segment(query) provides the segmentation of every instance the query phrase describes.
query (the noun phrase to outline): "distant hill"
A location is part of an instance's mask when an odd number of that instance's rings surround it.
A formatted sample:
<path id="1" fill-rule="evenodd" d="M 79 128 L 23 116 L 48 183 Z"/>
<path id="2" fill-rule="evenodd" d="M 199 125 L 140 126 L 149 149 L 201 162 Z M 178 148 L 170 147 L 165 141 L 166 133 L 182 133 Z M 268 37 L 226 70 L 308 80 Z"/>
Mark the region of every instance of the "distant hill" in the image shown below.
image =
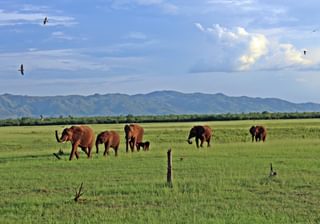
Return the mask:
<path id="1" fill-rule="evenodd" d="M 97 94 L 86 96 L 75 95 L 46 97 L 28 96 L 12 95 L 8 94 L 0 95 L 0 119 L 26 117 L 38 117 L 42 115 L 46 117 L 70 116 L 102 116 L 125 115 L 131 114 L 134 115 L 153 115 L 176 114 L 206 114 L 229 113 L 237 113 L 260 112 L 266 111 L 271 112 L 316 112 L 320 111 L 320 104 L 310 103 L 302 103 L 298 104 L 275 98 L 255 98 L 243 96 L 241 97 L 231 97 L 220 93 L 216 94 L 191 93 L 189 94 L 172 91 L 157 91 L 146 94 L 129 95 L 123 94 L 107 94 L 103 95 Z"/>

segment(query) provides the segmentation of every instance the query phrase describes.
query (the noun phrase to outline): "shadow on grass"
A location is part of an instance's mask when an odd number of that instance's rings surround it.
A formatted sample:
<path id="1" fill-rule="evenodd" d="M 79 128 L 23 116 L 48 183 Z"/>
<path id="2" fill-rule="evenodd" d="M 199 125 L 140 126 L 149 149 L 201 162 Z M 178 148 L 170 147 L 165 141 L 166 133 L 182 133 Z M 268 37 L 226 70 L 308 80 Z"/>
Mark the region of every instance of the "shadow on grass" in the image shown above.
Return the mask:
<path id="1" fill-rule="evenodd" d="M 48 159 L 52 160 L 53 159 L 58 161 L 58 159 L 52 154 L 54 153 L 49 153 L 51 154 L 33 154 L 17 156 L 14 156 L 0 157 L 0 163 L 4 163 L 12 161 L 21 160 L 25 160 L 42 159 Z M 62 155 L 58 155 L 64 160 L 65 158 L 69 158 L 70 153 L 65 153 Z"/>

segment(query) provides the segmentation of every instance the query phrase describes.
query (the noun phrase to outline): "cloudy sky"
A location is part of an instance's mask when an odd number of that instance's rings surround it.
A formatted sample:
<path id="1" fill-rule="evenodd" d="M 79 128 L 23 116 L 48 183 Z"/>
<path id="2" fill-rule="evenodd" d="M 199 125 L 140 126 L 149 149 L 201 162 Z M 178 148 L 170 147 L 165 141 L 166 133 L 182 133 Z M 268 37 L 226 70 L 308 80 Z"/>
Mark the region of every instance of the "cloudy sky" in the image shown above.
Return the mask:
<path id="1" fill-rule="evenodd" d="M 0 0 L 0 94 L 6 93 L 38 96 L 75 94 L 84 95 L 114 93 L 118 92 L 131 94 L 152 92 L 158 90 L 174 90 L 184 92 L 222 93 L 232 96 L 275 97 L 295 102 L 320 102 L 320 4 L 318 0 L 154 0 L 59 0 L 51 1 L 29 0 Z M 18 69 L 24 63 L 25 75 L 21 76 Z M 43 18 L 48 16 L 48 23 L 43 25 Z"/>

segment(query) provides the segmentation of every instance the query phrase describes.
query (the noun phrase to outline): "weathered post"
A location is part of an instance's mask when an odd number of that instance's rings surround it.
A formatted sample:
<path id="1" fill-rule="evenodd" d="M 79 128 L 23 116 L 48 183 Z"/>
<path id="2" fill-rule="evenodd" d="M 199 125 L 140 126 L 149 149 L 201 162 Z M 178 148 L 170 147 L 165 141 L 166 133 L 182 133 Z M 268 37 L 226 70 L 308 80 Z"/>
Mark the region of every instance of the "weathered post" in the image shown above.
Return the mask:
<path id="1" fill-rule="evenodd" d="M 172 151 L 170 148 L 167 153 L 168 166 L 167 169 L 167 183 L 169 187 L 173 187 L 173 182 L 172 167 Z"/>

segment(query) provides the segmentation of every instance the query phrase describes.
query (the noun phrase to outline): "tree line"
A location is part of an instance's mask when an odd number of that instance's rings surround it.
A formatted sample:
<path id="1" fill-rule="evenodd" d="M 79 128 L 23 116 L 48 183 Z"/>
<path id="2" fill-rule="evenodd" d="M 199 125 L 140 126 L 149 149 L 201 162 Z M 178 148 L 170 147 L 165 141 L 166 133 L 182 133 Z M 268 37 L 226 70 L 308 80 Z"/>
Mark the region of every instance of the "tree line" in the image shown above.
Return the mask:
<path id="1" fill-rule="evenodd" d="M 127 123 L 139 123 L 162 122 L 183 122 L 206 121 L 218 121 L 241 120 L 259 120 L 282 119 L 297 119 L 320 118 L 320 112 L 301 112 L 287 113 L 281 112 L 273 113 L 265 111 L 263 112 L 243 113 L 239 114 L 234 114 L 230 113 L 224 114 L 204 114 L 166 115 L 141 115 L 137 116 L 129 114 L 130 115 L 112 116 L 79 117 L 68 116 L 66 117 L 61 116 L 57 117 L 49 117 L 39 116 L 39 118 L 27 117 L 18 118 L 14 119 L 6 119 L 0 120 L 0 126 L 23 126 L 46 125 L 56 125 L 79 124 L 104 124 Z"/>

